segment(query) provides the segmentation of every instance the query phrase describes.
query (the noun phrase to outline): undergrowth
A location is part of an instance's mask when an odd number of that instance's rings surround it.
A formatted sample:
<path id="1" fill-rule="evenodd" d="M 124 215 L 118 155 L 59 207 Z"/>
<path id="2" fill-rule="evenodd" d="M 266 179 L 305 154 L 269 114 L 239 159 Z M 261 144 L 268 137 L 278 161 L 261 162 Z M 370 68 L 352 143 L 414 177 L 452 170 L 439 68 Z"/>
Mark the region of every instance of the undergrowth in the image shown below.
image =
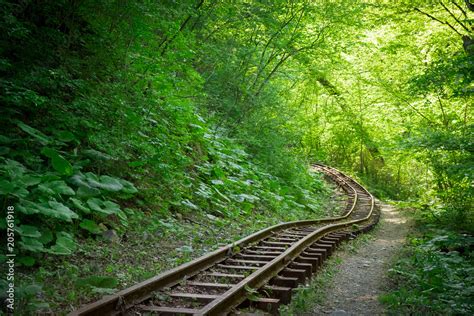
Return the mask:
<path id="1" fill-rule="evenodd" d="M 398 260 L 390 270 L 390 275 L 393 282 L 394 290 L 380 298 L 386 305 L 390 315 L 472 315 L 474 311 L 474 238 L 470 235 L 433 227 L 421 230 L 418 235 L 412 236 L 400 255 Z"/>
<path id="2" fill-rule="evenodd" d="M 202 12 L 190 2 L 151 3 L 102 1 L 47 1 L 43 3 L 0 1 L 3 17 L 0 26 L 0 125 L 0 202 L 3 211 L 14 209 L 14 218 L 7 222 L 7 216 L 0 217 L 0 234 L 4 241 L 8 230 L 15 233 L 15 244 L 1 252 L 0 263 L 5 268 L 7 250 L 16 255 L 16 313 L 27 314 L 40 310 L 60 313 L 156 274 L 160 271 L 187 261 L 210 249 L 273 223 L 323 216 L 322 201 L 328 192 L 321 179 L 308 173 L 307 162 L 282 134 L 287 130 L 274 115 L 258 116 L 260 125 L 241 119 L 240 107 L 249 105 L 248 100 L 230 100 L 233 118 L 218 109 L 226 103 L 222 95 L 235 95 L 216 88 L 217 82 L 230 84 L 229 89 L 241 90 L 240 78 L 236 83 L 228 82 L 227 72 L 213 78 L 216 84 L 206 84 L 217 65 L 233 67 L 223 55 L 221 45 L 239 48 L 244 45 L 214 39 L 204 46 L 196 32 L 181 29 L 181 21 L 195 17 Z M 261 96 L 256 102 L 261 106 L 267 103 L 279 104 L 280 99 Z M 0 281 L 1 299 L 5 296 L 6 279 Z M 241 131 L 237 132 L 233 121 L 238 121 Z M 204 10 L 211 10 L 212 5 L 206 3 Z"/>
<path id="3" fill-rule="evenodd" d="M 405 213 L 413 218 L 415 223 L 415 232 L 410 236 L 388 273 L 392 282 L 390 292 L 380 298 L 385 305 L 390 314 L 395 315 L 402 314 L 445 315 L 472 315 L 474 311 L 474 238 L 472 234 L 472 214 L 461 223 L 454 225 L 457 221 L 451 217 L 455 212 L 450 211 L 436 199 L 425 198 L 415 202 L 398 202 L 399 207 L 403 207 Z"/>
<path id="4" fill-rule="evenodd" d="M 254 231 L 280 222 L 320 217 L 324 215 L 323 206 L 330 191 L 318 176 L 307 173 L 298 180 L 302 186 L 285 184 L 284 180 L 264 172 L 234 140 L 210 134 L 204 134 L 206 154 L 185 175 L 183 186 L 176 184 L 175 190 L 181 190 L 175 201 L 160 188 L 149 186 L 147 176 L 151 170 L 145 167 L 128 175 L 139 184 L 138 189 L 129 181 L 107 174 L 91 162 L 103 161 L 104 170 L 115 159 L 102 151 L 80 148 L 80 142 L 70 135 L 72 144 L 60 142 L 53 133 L 44 133 L 19 121 L 17 129 L 12 129 L 8 150 L 1 159 L 0 170 L 8 177 L 2 183 L 4 203 L 15 207 L 15 229 L 18 240 L 17 292 L 18 312 L 30 313 L 38 310 L 62 312 L 157 274 L 161 271 L 183 263 L 217 247 L 219 243 L 228 243 Z M 21 142 L 15 139 L 16 133 L 26 133 Z M 24 155 L 25 142 L 29 147 L 28 156 Z M 7 283 L 2 280 L 1 285 L 6 288 Z M 12 185 L 17 189 L 7 191 Z M 49 147 L 44 146 L 47 139 Z M 163 202 L 164 195 L 169 198 Z"/>

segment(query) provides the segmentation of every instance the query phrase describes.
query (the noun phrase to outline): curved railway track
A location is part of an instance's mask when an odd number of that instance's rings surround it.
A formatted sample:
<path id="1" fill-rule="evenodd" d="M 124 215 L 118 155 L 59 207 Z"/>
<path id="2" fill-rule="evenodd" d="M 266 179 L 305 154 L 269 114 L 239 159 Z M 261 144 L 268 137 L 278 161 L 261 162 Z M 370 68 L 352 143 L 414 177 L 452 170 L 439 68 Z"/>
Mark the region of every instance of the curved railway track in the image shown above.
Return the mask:
<path id="1" fill-rule="evenodd" d="M 204 315 L 248 314 L 256 308 L 271 314 L 277 314 L 279 305 L 288 303 L 291 298 L 292 289 L 312 275 L 340 242 L 362 232 L 369 230 L 378 220 L 374 198 L 364 187 L 338 170 L 316 163 L 312 169 L 324 173 L 343 189 L 347 195 L 346 203 L 342 216 L 321 219 L 290 222 L 270 227 L 180 266 L 74 311 L 70 315 Z"/>

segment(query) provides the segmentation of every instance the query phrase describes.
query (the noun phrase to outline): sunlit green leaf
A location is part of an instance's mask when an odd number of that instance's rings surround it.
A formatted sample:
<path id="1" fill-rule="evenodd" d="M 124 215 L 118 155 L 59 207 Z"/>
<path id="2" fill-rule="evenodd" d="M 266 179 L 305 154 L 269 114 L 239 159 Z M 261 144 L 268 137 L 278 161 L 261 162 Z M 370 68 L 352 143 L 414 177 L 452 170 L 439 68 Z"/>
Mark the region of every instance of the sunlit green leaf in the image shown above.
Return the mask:
<path id="1" fill-rule="evenodd" d="M 67 185 L 66 182 L 62 181 L 53 181 L 51 182 L 45 183 L 38 185 L 38 189 L 50 195 L 75 195 L 75 194 L 74 190 Z"/>
<path id="2" fill-rule="evenodd" d="M 41 236 L 41 234 L 36 226 L 34 226 L 26 225 L 16 226 L 16 230 L 21 236 L 26 237 L 36 238 Z"/>
<path id="3" fill-rule="evenodd" d="M 42 144 L 45 145 L 49 143 L 50 142 L 50 138 L 45 135 L 38 130 L 20 121 L 17 121 L 17 126 L 25 132 L 36 139 Z"/>
<path id="4" fill-rule="evenodd" d="M 80 227 L 94 234 L 98 234 L 102 232 L 102 230 L 98 224 L 91 220 L 85 219 L 80 223 Z"/>

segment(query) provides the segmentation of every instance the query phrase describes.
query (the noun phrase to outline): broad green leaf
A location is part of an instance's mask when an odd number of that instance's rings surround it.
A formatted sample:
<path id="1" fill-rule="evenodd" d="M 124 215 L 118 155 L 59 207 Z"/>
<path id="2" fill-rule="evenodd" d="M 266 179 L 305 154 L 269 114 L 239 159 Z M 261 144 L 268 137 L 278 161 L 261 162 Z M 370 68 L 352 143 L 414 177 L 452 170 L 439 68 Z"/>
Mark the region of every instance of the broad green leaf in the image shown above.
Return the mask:
<path id="1" fill-rule="evenodd" d="M 91 209 L 95 211 L 102 212 L 102 207 L 101 209 L 102 203 L 103 201 L 97 198 L 90 198 L 92 199 L 88 199 L 87 204 Z"/>
<path id="2" fill-rule="evenodd" d="M 123 186 L 119 180 L 119 179 L 114 178 L 109 176 L 102 176 L 98 179 L 88 178 L 88 181 L 91 186 L 113 192 L 116 192 L 122 190 Z"/>
<path id="3" fill-rule="evenodd" d="M 44 183 L 59 180 L 61 180 L 61 177 L 56 173 L 58 172 L 45 172 L 45 173 L 41 175 L 41 182 Z"/>
<path id="4" fill-rule="evenodd" d="M 21 212 L 27 215 L 36 214 L 40 212 L 40 206 L 37 204 L 33 202 L 26 200 L 20 200 L 20 202 L 15 205 L 15 208 Z"/>
<path id="5" fill-rule="evenodd" d="M 47 157 L 52 159 L 54 157 L 59 155 L 59 153 L 54 149 L 48 147 L 44 147 L 41 151 L 41 155 L 42 154 Z"/>
<path id="6" fill-rule="evenodd" d="M 38 130 L 20 121 L 17 121 L 17 126 L 25 132 L 30 135 L 37 139 L 41 144 L 45 145 L 51 142 L 50 138 L 45 135 Z"/>
<path id="7" fill-rule="evenodd" d="M 67 185 L 65 181 L 59 180 L 41 184 L 38 187 L 38 189 L 45 193 L 52 195 L 75 195 L 75 194 L 74 190 Z"/>
<path id="8" fill-rule="evenodd" d="M 56 244 L 51 247 L 52 248 L 47 249 L 48 252 L 52 254 L 59 255 L 70 255 L 74 252 L 72 250 L 59 244 Z"/>
<path id="9" fill-rule="evenodd" d="M 13 179 L 12 181 L 2 180 L 0 180 L 0 195 L 11 195 L 15 196 L 19 198 L 24 198 L 28 196 L 29 195 L 29 191 L 25 188 L 26 186 L 17 179 Z"/>
<path id="10" fill-rule="evenodd" d="M 102 230 L 99 225 L 95 222 L 91 220 L 87 219 L 85 219 L 80 223 L 80 227 L 94 234 L 98 234 L 102 232 Z"/>
<path id="11" fill-rule="evenodd" d="M 104 201 L 97 198 L 92 198 L 87 201 L 87 205 L 93 210 L 106 215 L 117 214 L 120 210 L 120 209 L 119 205 L 110 201 Z"/>
<path id="12" fill-rule="evenodd" d="M 22 175 L 26 172 L 27 168 L 17 161 L 9 159 L 6 159 L 4 164 L 0 164 L 0 169 L 1 169 L 5 170 L 10 177 L 10 178 L 14 178 L 18 177 Z"/>
<path id="13" fill-rule="evenodd" d="M 41 234 L 36 226 L 24 225 L 20 225 L 22 226 L 17 226 L 15 229 L 21 236 L 26 237 L 37 238 L 41 236 Z"/>
<path id="14" fill-rule="evenodd" d="M 57 138 L 61 141 L 66 142 L 76 141 L 77 139 L 74 134 L 68 131 L 57 131 L 55 134 Z"/>
<path id="15" fill-rule="evenodd" d="M 29 191 L 26 189 L 21 187 L 17 187 L 15 188 L 16 190 L 11 195 L 15 196 L 19 198 L 25 198 L 29 195 Z"/>
<path id="16" fill-rule="evenodd" d="M 72 240 L 74 239 L 73 235 L 70 233 L 63 231 L 61 232 L 57 232 L 56 235 L 57 238 L 64 237 L 64 238 L 68 238 Z"/>
<path id="17" fill-rule="evenodd" d="M 62 231 L 57 233 L 56 232 L 57 239 L 61 245 L 62 244 L 66 245 L 69 247 L 75 247 L 76 245 L 74 241 L 74 238 L 72 234 L 64 231 Z"/>
<path id="18" fill-rule="evenodd" d="M 69 234 L 65 232 L 60 232 L 55 235 L 57 235 L 56 244 L 49 249 L 48 248 L 48 252 L 53 254 L 60 255 L 69 255 L 71 254 L 75 251 L 77 246 L 72 236 Z"/>
<path id="19" fill-rule="evenodd" d="M 68 176 L 73 174 L 73 168 L 71 164 L 61 155 L 55 150 L 47 147 L 45 147 L 41 152 L 41 153 L 50 158 L 54 169 L 63 175 L 68 175 Z"/>
<path id="20" fill-rule="evenodd" d="M 23 236 L 21 240 L 19 243 L 22 247 L 24 249 L 33 252 L 39 252 L 44 251 L 44 248 L 42 243 L 38 240 L 34 238 L 24 237 Z"/>
<path id="21" fill-rule="evenodd" d="M 88 186 L 80 186 L 78 190 L 77 191 L 77 196 L 83 198 L 94 197 L 100 195 L 100 191 L 99 189 Z"/>
<path id="22" fill-rule="evenodd" d="M 101 181 L 99 180 L 99 176 L 94 173 L 90 172 L 86 172 L 84 176 L 87 181 L 88 185 L 91 181 L 97 182 Z"/>
<path id="23" fill-rule="evenodd" d="M 130 194 L 134 194 L 138 192 L 138 191 L 134 185 L 131 182 L 121 179 L 119 180 L 123 187 L 122 190 L 122 192 Z"/>
<path id="24" fill-rule="evenodd" d="M 39 213 L 46 216 L 51 217 L 70 222 L 74 219 L 78 219 L 78 215 L 69 209 L 68 207 L 61 203 L 54 201 L 50 201 L 47 203 L 37 204 L 30 202 L 28 203 L 32 203 L 37 211 L 36 213 Z"/>
<path id="25" fill-rule="evenodd" d="M 105 209 L 109 213 L 115 214 L 119 212 L 120 212 L 120 206 L 117 204 L 111 201 L 105 201 L 104 200 L 103 205 Z"/>
<path id="26" fill-rule="evenodd" d="M 91 211 L 88 207 L 83 204 L 80 200 L 73 198 L 68 199 L 71 201 L 74 206 L 75 207 L 83 212 L 87 214 L 89 214 Z"/>
<path id="27" fill-rule="evenodd" d="M 18 179 L 25 187 L 33 186 L 38 184 L 41 182 L 41 178 L 37 176 L 29 175 L 25 175 Z"/>
<path id="28" fill-rule="evenodd" d="M 68 175 L 68 176 L 73 174 L 73 168 L 71 164 L 63 157 L 60 155 L 59 155 L 52 158 L 52 164 L 55 170 L 59 172 L 64 175 Z"/>
<path id="29" fill-rule="evenodd" d="M 37 239 L 45 245 L 49 243 L 53 240 L 53 234 L 51 230 L 46 228 L 45 229 L 41 229 L 41 236 Z"/>
<path id="30" fill-rule="evenodd" d="M 70 183 L 71 183 L 79 187 L 79 186 L 90 187 L 85 176 L 85 175 L 80 172 L 79 172 L 75 174 L 70 178 Z"/>

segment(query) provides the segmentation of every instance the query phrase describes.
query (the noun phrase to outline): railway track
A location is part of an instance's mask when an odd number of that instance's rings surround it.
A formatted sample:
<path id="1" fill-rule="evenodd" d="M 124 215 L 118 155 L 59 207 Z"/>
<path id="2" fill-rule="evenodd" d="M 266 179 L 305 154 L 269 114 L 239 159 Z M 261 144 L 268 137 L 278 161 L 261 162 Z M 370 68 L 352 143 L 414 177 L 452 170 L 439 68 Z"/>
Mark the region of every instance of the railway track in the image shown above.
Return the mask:
<path id="1" fill-rule="evenodd" d="M 271 314 L 278 314 L 278 305 L 288 303 L 291 298 L 292 289 L 316 272 L 323 262 L 334 250 L 339 243 L 357 234 L 368 230 L 377 223 L 378 217 L 373 196 L 357 182 L 336 169 L 315 163 L 312 168 L 329 177 L 344 190 L 347 196 L 342 216 L 321 219 L 290 222 L 270 227 L 171 270 L 81 308 L 69 315 L 221 315 L 234 314 L 238 315 L 251 314 L 256 310 Z"/>

